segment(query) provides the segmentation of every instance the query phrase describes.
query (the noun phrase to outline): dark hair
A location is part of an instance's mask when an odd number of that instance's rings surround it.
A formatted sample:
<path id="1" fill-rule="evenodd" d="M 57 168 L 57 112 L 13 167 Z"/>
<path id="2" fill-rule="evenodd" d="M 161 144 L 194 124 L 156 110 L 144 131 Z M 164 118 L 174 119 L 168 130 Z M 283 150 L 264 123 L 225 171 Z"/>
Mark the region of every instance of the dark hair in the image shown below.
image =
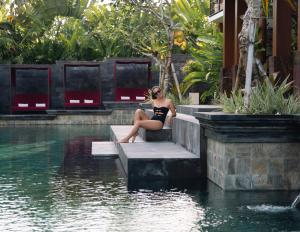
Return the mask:
<path id="1" fill-rule="evenodd" d="M 154 91 L 156 88 L 160 89 L 160 87 L 158 86 L 153 86 L 151 89 L 151 95 L 152 99 L 157 99 L 157 93 L 154 93 Z"/>

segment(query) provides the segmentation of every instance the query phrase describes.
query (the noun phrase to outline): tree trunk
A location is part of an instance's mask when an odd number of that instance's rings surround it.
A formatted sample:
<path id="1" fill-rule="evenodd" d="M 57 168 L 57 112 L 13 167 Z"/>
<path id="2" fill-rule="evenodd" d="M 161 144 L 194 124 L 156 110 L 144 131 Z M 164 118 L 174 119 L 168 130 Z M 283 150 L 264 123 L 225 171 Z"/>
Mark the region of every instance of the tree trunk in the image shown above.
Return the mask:
<path id="1" fill-rule="evenodd" d="M 253 69 L 254 51 L 255 37 L 257 24 L 260 16 L 261 2 L 261 0 L 249 0 L 248 3 L 248 10 L 250 11 L 248 24 L 249 30 L 247 54 L 246 78 L 245 89 L 244 104 L 247 108 L 249 104 L 249 100 L 251 92 L 251 86 Z"/>
<path id="2" fill-rule="evenodd" d="M 179 100 L 182 101 L 182 95 L 180 89 L 179 83 L 176 72 L 174 65 L 174 64 L 172 61 L 171 67 L 172 71 L 172 75 L 174 79 L 174 81 L 178 94 Z"/>

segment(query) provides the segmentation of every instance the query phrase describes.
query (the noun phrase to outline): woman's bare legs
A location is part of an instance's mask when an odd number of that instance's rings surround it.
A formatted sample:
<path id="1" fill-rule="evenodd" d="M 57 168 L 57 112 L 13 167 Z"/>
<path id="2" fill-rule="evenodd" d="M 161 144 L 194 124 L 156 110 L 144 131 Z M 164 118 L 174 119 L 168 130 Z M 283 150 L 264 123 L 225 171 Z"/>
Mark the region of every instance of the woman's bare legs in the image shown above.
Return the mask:
<path id="1" fill-rule="evenodd" d="M 145 120 L 149 120 L 149 118 L 147 114 L 142 110 L 141 109 L 137 109 L 135 112 L 134 119 L 134 123 L 135 125 L 138 121 Z M 134 142 L 137 135 L 138 135 L 138 130 L 135 135 L 132 136 L 132 142 Z"/>
<path id="2" fill-rule="evenodd" d="M 134 125 L 129 134 L 124 138 L 117 142 L 122 143 L 128 143 L 130 138 L 136 135 L 139 128 L 142 128 L 150 130 L 159 130 L 163 128 L 163 123 L 161 121 L 155 120 L 138 120 Z"/>

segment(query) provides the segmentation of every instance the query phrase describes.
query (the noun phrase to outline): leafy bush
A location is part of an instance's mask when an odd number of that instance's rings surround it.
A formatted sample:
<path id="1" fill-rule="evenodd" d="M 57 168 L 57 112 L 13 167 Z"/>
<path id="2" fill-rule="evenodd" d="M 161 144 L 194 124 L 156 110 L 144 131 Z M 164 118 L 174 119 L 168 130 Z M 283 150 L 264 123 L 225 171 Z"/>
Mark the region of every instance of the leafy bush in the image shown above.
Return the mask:
<path id="1" fill-rule="evenodd" d="M 300 113 L 300 97 L 292 95 L 286 95 L 291 88 L 292 82 L 287 82 L 288 78 L 280 84 L 273 85 L 269 79 L 264 81 L 262 84 L 258 84 L 257 86 L 252 88 L 252 91 L 250 97 L 249 106 L 245 108 L 244 103 L 243 94 L 241 90 L 232 93 L 230 97 L 226 96 L 225 94 L 221 95 L 220 99 L 220 103 L 223 107 L 224 112 L 236 113 L 259 114 L 295 114 Z"/>
<path id="2" fill-rule="evenodd" d="M 174 104 L 177 105 L 188 105 L 190 104 L 190 100 L 189 97 L 184 97 L 183 95 L 181 102 L 179 98 L 176 94 L 170 93 L 169 92 L 166 96 L 166 98 L 167 98 L 171 99 Z"/>
<path id="3" fill-rule="evenodd" d="M 208 98 L 212 97 L 217 94 L 220 90 L 220 72 L 222 64 L 222 38 L 220 34 L 215 33 L 211 38 L 198 38 L 198 47 L 192 48 L 190 49 L 193 60 L 189 60 L 181 70 L 186 74 L 182 84 L 183 94 L 186 94 L 190 89 L 192 87 L 198 84 L 205 84 L 209 87 L 205 89 L 200 96 L 200 101 L 205 102 Z"/>

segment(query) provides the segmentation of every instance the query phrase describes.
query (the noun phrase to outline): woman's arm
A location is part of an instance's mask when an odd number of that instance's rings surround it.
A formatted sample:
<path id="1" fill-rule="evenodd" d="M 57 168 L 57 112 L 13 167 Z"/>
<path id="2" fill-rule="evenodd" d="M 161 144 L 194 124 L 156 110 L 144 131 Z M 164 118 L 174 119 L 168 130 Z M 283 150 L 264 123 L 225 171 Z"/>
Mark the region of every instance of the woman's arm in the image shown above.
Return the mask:
<path id="1" fill-rule="evenodd" d="M 167 105 L 170 107 L 168 107 L 171 112 L 171 116 L 168 116 L 167 119 L 167 125 L 171 126 L 173 122 L 173 117 L 176 117 L 176 109 L 172 101 L 173 100 L 169 100 L 169 104 Z"/>
<path id="2" fill-rule="evenodd" d="M 172 114 L 172 117 L 176 117 L 176 109 L 172 101 L 173 100 L 169 100 L 169 108 Z"/>

